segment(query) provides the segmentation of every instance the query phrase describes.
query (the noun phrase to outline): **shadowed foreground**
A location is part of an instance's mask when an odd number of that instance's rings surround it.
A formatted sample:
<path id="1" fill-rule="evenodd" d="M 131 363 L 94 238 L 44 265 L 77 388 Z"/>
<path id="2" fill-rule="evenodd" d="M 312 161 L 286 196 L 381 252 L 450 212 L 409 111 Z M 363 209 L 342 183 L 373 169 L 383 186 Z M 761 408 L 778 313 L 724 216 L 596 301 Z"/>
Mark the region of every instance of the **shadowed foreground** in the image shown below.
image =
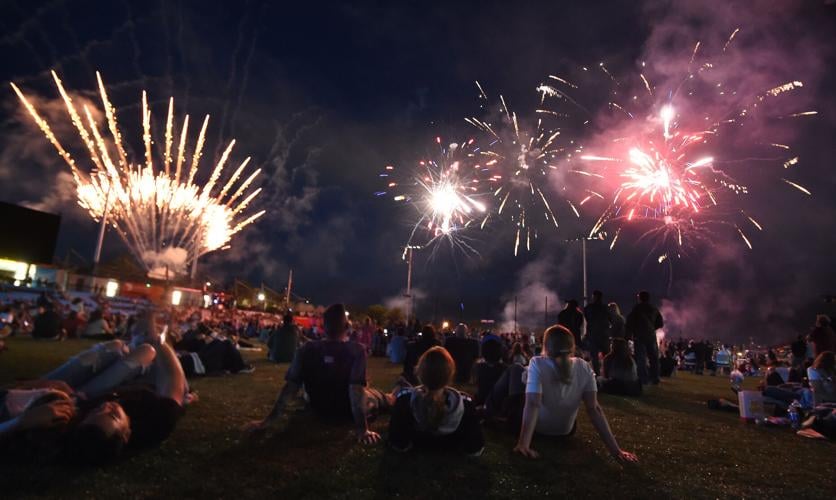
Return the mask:
<path id="1" fill-rule="evenodd" d="M 116 465 L 99 470 L 85 467 L 4 465 L 0 480 L 2 497 L 186 497 L 261 498 L 281 495 L 287 498 L 484 498 L 528 497 L 536 495 L 636 498 L 661 497 L 750 497 L 775 498 L 791 493 L 806 498 L 831 498 L 836 488 L 836 448 L 830 443 L 799 438 L 786 429 L 767 429 L 741 423 L 735 415 L 706 409 L 706 399 L 732 396 L 727 378 L 680 374 L 638 400 L 602 395 L 600 399 L 621 447 L 640 455 L 639 465 L 621 467 L 609 457 L 582 409 L 580 414 L 576 437 L 559 445 L 535 437 L 533 445 L 543 456 L 534 462 L 510 454 L 516 437 L 486 429 L 488 445 L 482 458 L 468 458 L 453 454 L 421 453 L 397 454 L 380 445 L 366 449 L 355 445 L 349 427 L 332 427 L 299 410 L 289 420 L 285 432 L 257 440 L 246 440 L 238 430 L 245 421 L 264 416 L 271 406 L 287 367 L 266 363 L 261 352 L 249 356 L 257 368 L 254 374 L 199 379 L 191 382 L 201 400 L 189 409 L 172 436 L 158 449 L 131 456 Z M 59 343 L 9 340 L 9 350 L 0 355 L 0 386 L 44 373 L 90 343 L 75 341 Z M 389 389 L 401 370 L 381 358 L 371 358 L 369 372 L 373 385 Z M 385 433 L 387 418 L 383 416 L 372 427 Z"/>

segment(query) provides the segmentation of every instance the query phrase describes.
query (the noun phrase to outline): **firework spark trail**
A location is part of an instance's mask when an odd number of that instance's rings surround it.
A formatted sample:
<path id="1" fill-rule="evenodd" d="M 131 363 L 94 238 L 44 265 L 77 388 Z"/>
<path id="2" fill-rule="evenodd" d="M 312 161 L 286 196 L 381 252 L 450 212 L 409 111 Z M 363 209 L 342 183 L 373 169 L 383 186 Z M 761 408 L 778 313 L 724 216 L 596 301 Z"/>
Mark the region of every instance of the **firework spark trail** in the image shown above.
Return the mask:
<path id="1" fill-rule="evenodd" d="M 550 128 L 542 118 L 569 116 L 542 107 L 548 97 L 573 103 L 577 107 L 583 109 L 570 95 L 553 85 L 540 84 L 535 90 L 538 94 L 540 107 L 535 112 L 537 119 L 529 123 L 511 109 L 504 95 L 498 94 L 498 109 L 501 123 L 493 124 L 489 113 L 485 118 L 471 117 L 465 118 L 466 122 L 485 134 L 485 143 L 478 153 L 485 161 L 488 179 L 497 202 L 494 214 L 511 222 L 514 227 L 513 253 L 517 256 L 522 245 L 529 251 L 539 234 L 538 226 L 543 222 L 556 228 L 559 224 L 555 206 L 546 194 L 551 172 L 560 169 L 561 160 L 568 158 L 570 149 L 559 128 Z M 559 76 L 550 75 L 549 79 L 571 88 L 578 87 Z M 477 80 L 480 100 L 490 101 L 482 86 Z M 566 203 L 575 215 L 579 217 L 577 207 L 567 198 Z M 486 216 L 479 227 L 484 227 L 490 216 Z M 575 173 L 586 175 L 582 170 L 569 170 Z"/>
<path id="2" fill-rule="evenodd" d="M 394 201 L 408 203 L 416 208 L 418 215 L 406 245 L 419 244 L 423 247 L 432 247 L 434 256 L 437 242 L 446 241 L 455 249 L 460 249 L 466 254 L 479 254 L 467 241 L 466 231 L 477 220 L 482 219 L 482 228 L 487 219 L 487 205 L 479 199 L 490 195 L 484 191 L 485 186 L 480 177 L 485 167 L 479 163 L 474 139 L 459 143 L 444 144 L 439 136 L 435 140 L 440 152 L 428 160 L 422 160 L 400 180 L 394 166 L 386 166 L 385 171 L 378 176 L 387 182 L 386 190 L 374 193 L 379 196 L 392 195 Z M 416 241 L 420 235 L 426 235 L 426 241 Z"/>
<path id="3" fill-rule="evenodd" d="M 172 250 L 186 253 L 183 262 L 173 263 L 172 271 L 184 271 L 187 266 L 201 255 L 227 246 L 231 237 L 263 215 L 263 210 L 238 221 L 237 217 L 261 191 L 261 187 L 250 192 L 237 205 L 233 205 L 244 193 L 260 172 L 256 171 L 239 185 L 232 196 L 227 197 L 249 162 L 248 157 L 224 184 L 217 196 L 211 192 L 222 176 L 224 166 L 233 148 L 233 139 L 211 173 L 209 181 L 203 188 L 193 182 L 198 169 L 208 120 L 208 115 L 203 123 L 186 182 L 180 180 L 187 142 L 188 115 L 184 120 L 177 152 L 176 169 L 172 179 L 170 170 L 172 159 L 174 107 L 173 100 L 169 100 L 164 141 L 163 169 L 154 170 L 151 129 L 151 113 L 146 93 L 142 92 L 142 137 L 144 149 L 144 163 L 135 165 L 128 162 L 116 120 L 116 111 L 109 101 L 101 76 L 96 73 L 112 146 L 103 138 L 89 106 L 83 105 L 85 123 L 57 75 L 53 73 L 54 80 L 73 124 L 88 150 L 94 169 L 88 174 L 82 173 L 71 156 L 64 148 L 31 103 L 13 82 L 11 86 L 37 125 L 70 167 L 76 184 L 78 203 L 96 220 L 106 217 L 131 251 L 149 272 L 157 272 L 164 252 Z M 109 147 L 116 147 L 118 167 L 110 153 Z"/>
<path id="4" fill-rule="evenodd" d="M 725 43 L 723 49 L 721 50 L 725 53 L 727 49 L 732 42 L 734 38 L 740 30 L 740 28 L 736 28 L 731 34 Z"/>
<path id="5" fill-rule="evenodd" d="M 610 109 L 628 119 L 619 137 L 612 142 L 617 153 L 585 151 L 578 157 L 584 162 L 602 164 L 599 175 L 620 182 L 606 208 L 591 230 L 590 235 L 603 234 L 609 224 L 615 225 L 611 249 L 626 225 L 651 224 L 660 220 L 688 220 L 688 224 L 674 223 L 676 237 L 667 239 L 679 247 L 694 241 L 707 241 L 711 228 L 732 227 L 749 249 L 753 245 L 740 224 L 734 224 L 729 218 L 740 216 L 747 225 L 751 223 L 758 231 L 763 230 L 761 224 L 740 209 L 733 208 L 737 195 L 748 194 L 748 188 L 736 181 L 718 166 L 760 160 L 775 162 L 789 170 L 799 164 L 799 156 L 780 156 L 769 158 L 723 159 L 715 163 L 714 154 L 704 152 L 710 141 L 729 124 L 742 125 L 756 110 L 781 95 L 804 87 L 803 82 L 794 79 L 748 97 L 737 95 L 736 89 L 710 79 L 707 73 L 715 70 L 715 63 L 711 61 L 702 62 L 701 42 L 696 42 L 690 54 L 687 73 L 683 78 L 673 80 L 673 87 L 668 91 L 655 87 L 645 72 L 637 73 L 636 87 L 645 89 L 624 103 L 610 102 Z M 684 104 L 680 109 L 708 109 L 711 99 L 720 99 L 725 115 L 713 116 L 699 112 L 692 114 L 678 114 L 673 104 Z M 788 119 L 814 116 L 818 112 L 810 110 L 776 116 L 763 116 L 768 119 Z M 600 64 L 606 75 L 619 89 L 611 91 L 613 96 L 626 94 L 615 77 Z M 811 191 L 798 183 L 785 178 L 779 178 L 783 182 L 809 196 Z M 668 222 L 661 229 L 648 231 L 644 236 L 650 238 L 666 234 Z M 766 141 L 758 143 L 789 152 L 789 145 Z M 722 49 L 724 54 L 741 29 L 737 28 L 731 33 Z M 662 253 L 663 260 L 678 256 L 682 249 L 674 248 Z M 718 65 L 717 69 L 721 75 L 726 68 Z M 699 73 L 706 73 L 702 79 L 693 78 Z M 589 200 L 589 195 L 580 204 Z"/>

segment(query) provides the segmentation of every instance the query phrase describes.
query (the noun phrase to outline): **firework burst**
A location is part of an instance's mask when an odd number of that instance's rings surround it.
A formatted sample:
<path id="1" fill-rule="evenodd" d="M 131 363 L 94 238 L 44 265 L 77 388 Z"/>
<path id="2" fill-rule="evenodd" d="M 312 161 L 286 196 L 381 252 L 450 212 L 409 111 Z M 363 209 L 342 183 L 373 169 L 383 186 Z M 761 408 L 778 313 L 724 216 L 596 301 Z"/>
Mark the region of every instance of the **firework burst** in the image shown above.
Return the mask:
<path id="1" fill-rule="evenodd" d="M 798 163 L 798 157 L 791 154 L 789 146 L 757 137 L 756 141 L 776 153 L 766 158 L 748 158 L 741 160 L 730 158 L 727 150 L 715 145 L 718 136 L 739 131 L 753 115 L 764 110 L 778 96 L 803 87 L 803 83 L 795 80 L 772 87 L 748 97 L 714 75 L 721 62 L 700 61 L 701 44 L 697 43 L 689 54 L 686 77 L 674 81 L 670 88 L 655 86 L 641 67 L 635 87 L 642 90 L 632 95 L 626 92 L 629 83 L 620 81 L 601 63 L 599 69 L 611 86 L 609 108 L 613 112 L 609 119 L 617 124 L 611 128 L 619 131 L 616 138 L 598 152 L 587 151 L 578 158 L 586 165 L 599 165 L 596 171 L 614 187 L 608 205 L 592 229 L 591 234 L 607 231 L 612 235 L 611 249 L 628 226 L 647 223 L 651 228 L 642 233 L 639 240 L 653 241 L 651 252 L 659 252 L 659 262 L 685 254 L 685 247 L 706 241 L 720 227 L 733 228 L 733 232 L 751 250 L 752 244 L 744 228 L 762 230 L 761 224 L 738 207 L 740 195 L 749 194 L 748 187 L 738 182 L 726 167 L 758 160 L 769 161 L 789 169 Z M 781 120 L 815 115 L 816 111 L 800 111 L 778 116 L 762 116 Z M 809 196 L 810 191 L 798 183 L 782 177 L 783 182 Z M 726 40 L 721 55 L 725 54 L 739 29 Z"/>
<path id="2" fill-rule="evenodd" d="M 48 124 L 14 83 L 12 87 L 33 119 L 70 168 L 76 185 L 79 205 L 98 221 L 105 217 L 150 275 L 160 275 L 163 268 L 173 273 L 182 272 L 201 255 L 226 247 L 234 235 L 263 215 L 263 210 L 247 216 L 243 212 L 262 189 L 248 190 L 260 172 L 256 170 L 239 183 L 251 158 L 245 159 L 225 181 L 220 180 L 235 143 L 231 141 L 214 167 L 207 182 L 201 186 L 195 182 L 204 145 L 209 116 L 205 117 L 189 162 L 187 148 L 189 116 L 184 119 L 177 148 L 174 148 L 174 101 L 169 100 L 161 165 L 155 163 L 151 130 L 151 112 L 144 90 L 142 94 L 142 116 L 144 161 L 130 163 L 116 119 L 116 110 L 111 104 L 101 78 L 97 72 L 99 91 L 110 137 L 104 137 L 91 109 L 86 105 L 82 106 L 83 116 L 54 71 L 52 75 L 73 124 L 86 148 L 93 167 L 88 174 L 79 168 L 75 160 L 59 141 Z"/>
<path id="3" fill-rule="evenodd" d="M 478 162 L 479 158 L 474 148 L 475 140 L 470 139 L 461 143 L 442 144 L 442 138 L 438 137 L 434 140 L 439 151 L 429 159 L 421 160 L 411 169 L 406 170 L 404 176 L 393 166 L 387 166 L 379 176 L 387 182 L 386 190 L 377 192 L 377 196 L 392 196 L 394 201 L 411 205 L 418 213 L 417 221 L 413 223 L 407 246 L 433 246 L 436 242 L 445 241 L 467 254 L 479 254 L 469 242 L 471 238 L 466 235 L 466 230 L 475 226 L 475 222 L 483 218 L 488 209 L 482 198 L 486 197 L 482 189 L 485 183 L 480 180 L 484 167 Z"/>
<path id="4" fill-rule="evenodd" d="M 480 84 L 476 82 L 482 108 L 489 111 L 487 118 L 472 117 L 464 119 L 483 134 L 485 146 L 477 150 L 489 172 L 487 180 L 491 185 L 497 208 L 489 212 L 479 225 L 483 228 L 491 217 L 510 220 L 515 227 L 514 255 L 518 254 L 521 244 L 529 251 L 542 226 L 558 228 L 558 219 L 547 196 L 549 180 L 560 167 L 560 161 L 571 156 L 573 142 L 564 140 L 562 130 L 548 126 L 546 120 L 565 116 L 547 108 L 544 101 L 549 98 L 570 99 L 549 85 L 540 85 L 537 89 L 540 95 L 536 121 L 532 126 L 523 121 L 508 105 L 504 97 L 500 94 L 498 104 L 498 116 L 490 116 L 490 110 L 494 108 Z M 564 199 L 574 214 L 579 217 L 578 209 L 572 201 Z"/>

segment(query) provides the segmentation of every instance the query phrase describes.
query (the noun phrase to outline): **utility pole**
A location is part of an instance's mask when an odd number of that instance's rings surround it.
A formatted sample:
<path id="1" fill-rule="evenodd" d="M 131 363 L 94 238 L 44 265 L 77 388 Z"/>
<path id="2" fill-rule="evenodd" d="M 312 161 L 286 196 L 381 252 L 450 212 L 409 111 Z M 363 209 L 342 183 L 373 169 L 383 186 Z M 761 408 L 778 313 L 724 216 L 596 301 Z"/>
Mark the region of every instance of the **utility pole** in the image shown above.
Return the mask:
<path id="1" fill-rule="evenodd" d="M 410 323 L 412 310 L 411 297 L 412 270 L 413 262 L 413 249 L 410 245 L 407 249 L 408 272 L 407 275 L 407 285 L 405 297 L 406 297 L 407 301 L 406 321 L 408 326 Z"/>
<path id="2" fill-rule="evenodd" d="M 290 310 L 290 303 L 292 287 L 293 274 L 293 270 L 291 268 L 289 272 L 289 273 L 287 289 L 286 302 L 286 310 Z"/>
<path id="3" fill-rule="evenodd" d="M 582 250 L 583 288 L 583 305 L 586 306 L 587 304 L 588 291 L 587 276 L 587 270 L 586 237 L 581 240 L 582 244 Z"/>
<path id="4" fill-rule="evenodd" d="M 518 328 L 517 327 L 517 297 L 515 294 L 514 301 L 514 333 L 516 334 Z"/>
<path id="5" fill-rule="evenodd" d="M 93 263 L 93 273 L 94 276 L 99 263 L 106 228 L 109 205 L 111 187 L 109 185 L 106 197 L 105 204 L 100 224 L 97 241 L 94 254 Z"/>
<path id="6" fill-rule="evenodd" d="M 548 326 L 548 295 L 545 296 L 544 317 L 544 329 L 549 327 Z"/>

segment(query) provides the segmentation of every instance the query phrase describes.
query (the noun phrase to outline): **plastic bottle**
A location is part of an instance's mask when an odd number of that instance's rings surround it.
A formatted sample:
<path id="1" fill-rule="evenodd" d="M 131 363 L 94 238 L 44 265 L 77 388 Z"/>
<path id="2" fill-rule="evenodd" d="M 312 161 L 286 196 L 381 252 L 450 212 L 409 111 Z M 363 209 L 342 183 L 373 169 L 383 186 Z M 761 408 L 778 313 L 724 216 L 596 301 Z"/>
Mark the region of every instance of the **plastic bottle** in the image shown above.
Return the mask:
<path id="1" fill-rule="evenodd" d="M 801 420 L 800 410 L 801 406 L 800 402 L 798 400 L 794 400 L 789 406 L 788 411 L 788 415 L 790 422 L 791 426 L 794 430 L 798 430 L 800 428 Z"/>

